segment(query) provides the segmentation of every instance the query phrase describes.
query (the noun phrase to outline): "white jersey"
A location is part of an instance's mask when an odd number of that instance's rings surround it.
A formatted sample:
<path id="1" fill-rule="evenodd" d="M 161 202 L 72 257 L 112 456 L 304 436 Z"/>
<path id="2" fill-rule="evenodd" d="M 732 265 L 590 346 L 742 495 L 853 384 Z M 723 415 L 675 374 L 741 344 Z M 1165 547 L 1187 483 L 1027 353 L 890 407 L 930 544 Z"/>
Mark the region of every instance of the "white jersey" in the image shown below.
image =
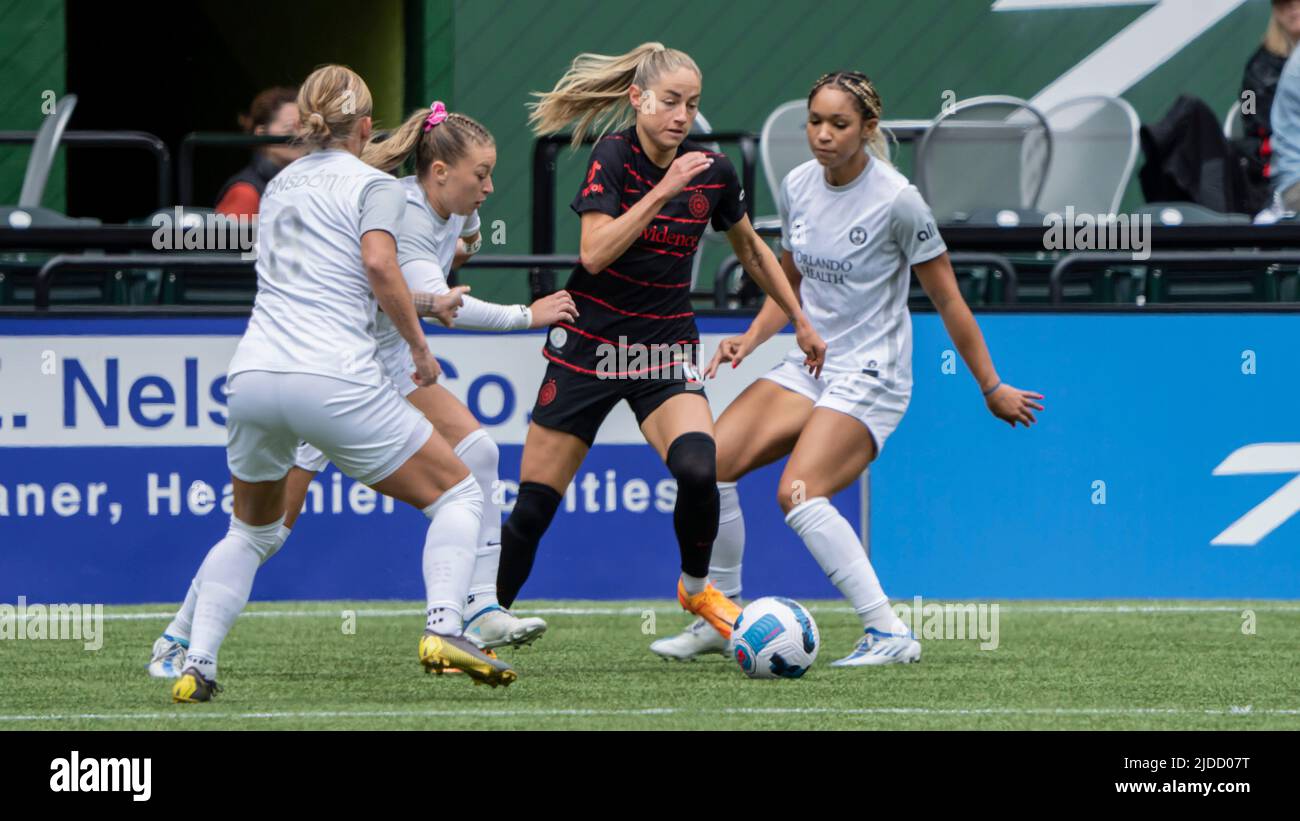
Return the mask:
<path id="1" fill-rule="evenodd" d="M 784 178 L 777 203 L 782 217 L 782 247 L 791 252 L 802 279 L 800 294 L 805 315 L 827 345 L 826 371 L 866 373 L 905 393 L 911 389 L 911 321 L 907 305 L 911 267 L 939 256 L 947 249 L 936 228 L 932 213 L 917 191 L 899 171 L 872 157 L 863 172 L 845 186 L 832 186 L 826 181 L 823 166 L 813 159 L 795 168 Z M 801 364 L 805 357 L 796 347 L 785 359 Z"/>
<path id="2" fill-rule="evenodd" d="M 398 186 L 392 176 L 367 165 L 346 150 L 322 150 L 306 155 L 287 166 L 268 183 L 260 203 L 258 257 L 256 263 L 258 291 L 248 327 L 231 362 L 229 372 L 262 371 L 317 374 L 373 386 L 384 385 L 386 378 L 376 358 L 374 327 L 375 301 L 361 259 L 360 239 L 365 230 L 382 229 L 398 237 L 397 217 L 376 219 L 369 210 L 363 219 L 363 203 L 391 194 L 384 186 Z"/>
<path id="3" fill-rule="evenodd" d="M 441 293 L 447 291 L 446 274 L 450 271 L 460 237 L 472 236 L 480 230 L 480 222 L 477 210 L 467 216 L 452 214 L 444 220 L 430 206 L 424 191 L 415 176 L 408 176 L 399 180 L 406 197 L 406 207 L 402 218 L 401 233 L 398 243 L 398 262 L 412 292 Z M 405 344 L 395 326 L 385 314 L 379 312 L 376 322 L 376 334 L 380 347 Z M 412 265 L 417 262 L 436 262 L 436 269 L 428 265 Z"/>

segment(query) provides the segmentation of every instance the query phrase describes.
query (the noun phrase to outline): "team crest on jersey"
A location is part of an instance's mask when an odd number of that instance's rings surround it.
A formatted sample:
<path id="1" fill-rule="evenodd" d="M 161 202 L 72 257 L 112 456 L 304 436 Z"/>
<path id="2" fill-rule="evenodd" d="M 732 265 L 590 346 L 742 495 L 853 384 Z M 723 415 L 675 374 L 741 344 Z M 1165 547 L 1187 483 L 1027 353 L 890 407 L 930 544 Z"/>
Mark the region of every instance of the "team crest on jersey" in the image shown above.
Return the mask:
<path id="1" fill-rule="evenodd" d="M 549 405 L 556 397 L 558 390 L 554 378 L 546 381 L 539 391 L 538 401 L 539 405 L 544 406 Z"/>
<path id="2" fill-rule="evenodd" d="M 692 216 L 698 219 L 703 217 L 708 213 L 709 207 L 709 202 L 707 196 L 695 191 L 689 199 L 688 204 L 689 209 Z"/>
<path id="3" fill-rule="evenodd" d="M 562 349 L 567 341 L 567 333 L 565 329 L 561 327 L 554 327 L 550 330 L 548 338 L 551 345 L 555 348 Z"/>
<path id="4" fill-rule="evenodd" d="M 852 244 L 860 246 L 866 242 L 867 238 L 867 233 L 865 229 L 860 226 L 856 226 L 849 232 L 849 239 Z"/>

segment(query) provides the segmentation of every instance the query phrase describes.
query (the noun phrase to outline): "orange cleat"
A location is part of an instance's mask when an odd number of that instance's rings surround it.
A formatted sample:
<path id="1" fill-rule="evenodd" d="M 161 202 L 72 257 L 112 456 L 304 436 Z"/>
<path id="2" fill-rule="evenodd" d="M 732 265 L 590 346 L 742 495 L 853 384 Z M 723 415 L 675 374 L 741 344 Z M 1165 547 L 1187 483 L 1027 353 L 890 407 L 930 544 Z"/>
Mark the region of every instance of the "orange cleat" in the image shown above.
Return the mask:
<path id="1" fill-rule="evenodd" d="M 723 637 L 730 639 L 733 625 L 741 613 L 741 608 L 724 595 L 710 581 L 703 592 L 693 595 L 688 595 L 680 578 L 677 591 L 679 603 L 685 610 L 704 619 Z"/>

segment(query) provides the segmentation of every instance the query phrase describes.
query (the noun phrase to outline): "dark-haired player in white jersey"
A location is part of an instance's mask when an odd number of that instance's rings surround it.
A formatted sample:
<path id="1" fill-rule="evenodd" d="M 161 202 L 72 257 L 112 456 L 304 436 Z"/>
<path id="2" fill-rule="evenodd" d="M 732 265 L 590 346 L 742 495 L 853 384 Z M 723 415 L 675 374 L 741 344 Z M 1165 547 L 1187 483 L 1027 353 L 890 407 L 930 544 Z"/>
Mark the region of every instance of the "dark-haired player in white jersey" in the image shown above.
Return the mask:
<path id="1" fill-rule="evenodd" d="M 865 633 L 852 652 L 832 665 L 853 666 L 919 661 L 921 646 L 894 613 L 853 526 L 829 503 L 829 498 L 855 481 L 877 456 L 901 419 L 910 399 L 912 340 L 908 307 L 909 273 L 914 269 L 995 416 L 1011 424 L 1033 424 L 1042 396 L 1001 382 L 975 320 L 962 297 L 929 208 L 913 185 L 888 163 L 888 151 L 878 127 L 883 105 L 868 78 L 859 72 L 838 72 L 820 77 L 808 96 L 807 138 L 816 158 L 797 167 L 784 178 L 778 200 L 782 219 L 782 266 L 801 300 L 804 311 L 829 348 L 820 378 L 803 371 L 796 351 L 736 398 L 717 420 L 720 525 L 709 574 L 722 593 L 738 601 L 745 530 L 735 483 L 750 471 L 789 455 L 777 492 L 786 520 L 860 617 Z M 724 340 L 705 371 L 712 378 L 724 362 L 736 364 L 787 324 L 785 316 L 768 300 L 745 334 Z M 654 642 L 650 648 L 663 657 L 683 659 L 726 648 L 714 631 L 698 621 L 681 634 Z"/>

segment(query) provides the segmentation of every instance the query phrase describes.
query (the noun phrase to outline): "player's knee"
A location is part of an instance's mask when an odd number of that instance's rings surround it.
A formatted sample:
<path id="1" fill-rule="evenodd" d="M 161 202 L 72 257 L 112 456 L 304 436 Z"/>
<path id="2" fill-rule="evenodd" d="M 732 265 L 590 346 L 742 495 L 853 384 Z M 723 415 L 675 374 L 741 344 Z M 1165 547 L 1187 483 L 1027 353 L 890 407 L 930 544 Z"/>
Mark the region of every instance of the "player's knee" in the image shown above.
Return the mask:
<path id="1" fill-rule="evenodd" d="M 679 497 L 708 495 L 716 492 L 717 472 L 717 459 L 716 444 L 711 436 L 702 432 L 689 432 L 678 437 L 669 445 L 666 462 L 668 469 L 677 482 Z"/>
<path id="2" fill-rule="evenodd" d="M 793 510 L 812 496 L 804 480 L 792 478 L 787 475 L 783 475 L 777 484 L 777 498 L 778 504 L 783 513 L 788 514 Z"/>
<path id="3" fill-rule="evenodd" d="M 521 482 L 512 512 L 503 527 L 520 540 L 535 544 L 550 525 L 563 497 L 559 492 L 547 485 L 536 482 Z"/>
<path id="4" fill-rule="evenodd" d="M 483 496 L 477 482 L 472 474 L 468 474 L 464 478 L 441 494 L 436 501 L 423 509 L 424 514 L 431 520 L 441 511 L 454 506 L 471 512 L 476 516 L 482 516 Z"/>
<path id="5" fill-rule="evenodd" d="M 464 437 L 455 447 L 454 452 L 475 476 L 496 475 L 499 464 L 499 448 L 484 429 L 479 428 Z"/>
<path id="6" fill-rule="evenodd" d="M 257 526 L 246 523 L 232 514 L 230 522 L 229 534 L 245 547 L 257 555 L 260 564 L 264 562 L 278 551 L 284 540 L 284 534 L 281 533 L 284 520 L 283 516 L 270 524 Z"/>

